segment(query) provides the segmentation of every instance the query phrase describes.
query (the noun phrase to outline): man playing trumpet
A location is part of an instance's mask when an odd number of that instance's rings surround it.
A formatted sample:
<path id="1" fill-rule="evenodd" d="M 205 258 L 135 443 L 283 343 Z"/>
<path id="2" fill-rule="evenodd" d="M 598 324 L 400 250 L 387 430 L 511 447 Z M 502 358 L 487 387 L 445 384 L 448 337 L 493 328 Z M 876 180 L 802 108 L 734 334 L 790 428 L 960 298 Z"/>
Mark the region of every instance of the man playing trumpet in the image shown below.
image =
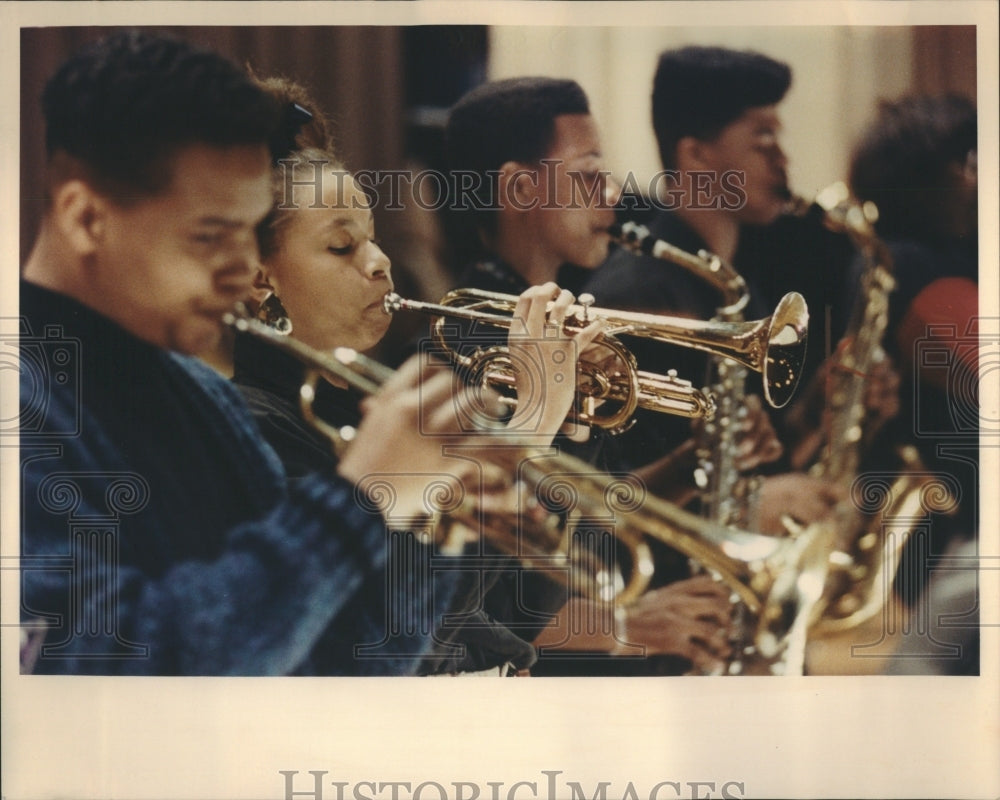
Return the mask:
<path id="1" fill-rule="evenodd" d="M 87 48 L 67 62 L 48 83 L 44 96 L 48 157 L 46 216 L 23 270 L 21 288 L 22 624 L 47 633 L 36 661 L 21 667 L 44 673 L 227 675 L 345 674 L 358 667 L 331 654 L 327 634 L 357 596 L 384 586 L 386 508 L 377 495 L 359 492 L 357 484 L 371 474 L 425 473 L 472 486 L 471 477 L 442 455 L 442 446 L 461 440 L 451 373 L 429 374 L 410 362 L 368 402 L 355 440 L 332 474 L 312 474 L 292 484 L 234 388 L 193 357 L 218 342 L 222 314 L 248 295 L 257 254 L 255 227 L 271 206 L 269 143 L 280 112 L 240 69 L 220 57 L 175 40 L 124 32 Z M 453 577 L 442 571 L 420 591 L 403 592 L 400 600 L 417 616 L 441 613 L 452 595 Z M 396 513 L 423 514 L 426 481 L 395 485 Z M 59 370 L 31 369 L 48 352 Z M 397 665 L 400 673 L 414 670 L 420 653 Z"/>

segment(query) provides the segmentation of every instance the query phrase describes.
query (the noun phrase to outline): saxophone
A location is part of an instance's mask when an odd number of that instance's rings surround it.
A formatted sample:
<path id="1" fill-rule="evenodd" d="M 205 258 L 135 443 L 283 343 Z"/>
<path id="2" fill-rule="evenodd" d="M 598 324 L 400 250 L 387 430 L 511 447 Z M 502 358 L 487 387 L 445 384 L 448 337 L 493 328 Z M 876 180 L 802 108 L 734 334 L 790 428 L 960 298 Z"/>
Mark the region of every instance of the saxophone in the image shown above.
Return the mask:
<path id="1" fill-rule="evenodd" d="M 704 423 L 698 438 L 695 480 L 700 492 L 703 516 L 722 525 L 746 528 L 751 503 L 759 482 L 755 478 L 742 476 L 736 465 L 738 423 L 745 417 L 745 389 L 748 371 L 743 364 L 713 353 L 710 362 L 712 385 L 704 391 L 715 398 L 717 406 L 715 416 Z M 729 264 L 720 257 L 705 250 L 692 254 L 681 250 L 661 240 L 655 240 L 646 227 L 625 222 L 614 231 L 619 241 L 629 249 L 671 261 L 709 283 L 721 295 L 722 305 L 717 308 L 714 321 L 730 323 L 743 322 L 745 309 L 749 301 L 749 290 L 743 277 Z"/>
<path id="2" fill-rule="evenodd" d="M 808 473 L 843 486 L 851 499 L 836 509 L 827 524 L 834 530 L 824 591 L 809 635 L 821 635 L 848 630 L 869 619 L 882 608 L 904 547 L 917 521 L 929 512 L 952 513 L 956 507 L 952 492 L 941 477 L 927 472 L 913 446 L 899 448 L 900 469 L 895 473 L 858 473 L 872 432 L 866 429 L 865 391 L 871 370 L 886 357 L 882 345 L 888 321 L 889 298 L 896 285 L 891 255 L 873 228 L 879 213 L 872 202 L 861 203 L 851 196 L 845 184 L 838 182 L 818 193 L 814 202 L 821 210 L 825 227 L 848 237 L 865 264 L 848 327 L 836 352 L 836 364 L 829 370 L 826 394 L 828 415 L 824 433 L 825 446 Z M 796 197 L 793 212 L 801 214 L 808 210 L 808 203 Z"/>
<path id="3" fill-rule="evenodd" d="M 695 480 L 701 491 L 702 515 L 723 525 L 744 527 L 748 526 L 752 502 L 760 488 L 757 476 L 743 476 L 737 466 L 736 458 L 739 426 L 747 414 L 745 405 L 747 370 L 743 365 L 729 359 L 713 355 L 710 359 L 712 382 L 708 391 L 717 398 L 718 411 L 715 417 L 705 422 L 700 434 L 697 451 L 698 465 L 695 472 Z M 711 275 L 717 274 L 711 268 L 718 264 L 718 272 L 724 271 L 732 277 L 718 287 L 723 294 L 724 304 L 716 310 L 715 321 L 742 322 L 744 317 L 742 310 L 750 298 L 744 279 L 717 256 L 703 251 L 698 254 L 708 260 Z"/>
<path id="4" fill-rule="evenodd" d="M 724 527 L 746 529 L 760 485 L 759 476 L 743 475 L 737 466 L 739 424 L 746 416 L 745 400 L 748 371 L 743 364 L 713 353 L 710 357 L 711 385 L 703 391 L 716 399 L 716 414 L 704 423 L 697 438 L 695 481 L 700 491 L 701 516 Z M 661 240 L 655 240 L 646 227 L 625 222 L 612 231 L 620 243 L 634 251 L 671 261 L 709 283 L 721 295 L 722 303 L 716 310 L 714 322 L 742 323 L 750 295 L 745 279 L 724 259 L 706 250 L 691 254 Z M 798 673 L 804 658 L 803 646 L 787 646 L 780 651 L 760 646 L 761 636 L 754 633 L 755 622 L 753 611 L 734 597 L 733 626 L 736 632 L 731 642 L 735 655 L 726 668 L 728 674 Z M 830 532 L 816 533 L 815 539 L 826 541 Z M 817 573 L 815 566 L 809 572 L 814 578 Z"/>

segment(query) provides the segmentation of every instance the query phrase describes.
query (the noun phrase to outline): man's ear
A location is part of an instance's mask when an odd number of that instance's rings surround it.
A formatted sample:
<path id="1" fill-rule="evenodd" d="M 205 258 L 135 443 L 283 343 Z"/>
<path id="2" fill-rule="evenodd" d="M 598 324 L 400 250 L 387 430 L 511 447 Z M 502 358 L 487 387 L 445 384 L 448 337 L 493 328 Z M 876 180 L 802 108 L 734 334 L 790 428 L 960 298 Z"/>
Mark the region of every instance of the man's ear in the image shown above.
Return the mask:
<path id="1" fill-rule="evenodd" d="M 538 171 L 522 162 L 508 161 L 501 166 L 499 172 L 498 191 L 498 205 L 502 208 L 517 211 L 527 211 L 539 204 L 540 178 Z"/>
<path id="2" fill-rule="evenodd" d="M 52 215 L 60 232 L 79 255 L 90 255 L 98 248 L 106 234 L 107 219 L 109 208 L 107 200 L 85 181 L 78 179 L 72 179 L 61 184 L 53 191 Z"/>
<path id="3" fill-rule="evenodd" d="M 692 136 L 681 137 L 677 143 L 676 150 L 677 157 L 676 162 L 680 171 L 697 170 L 707 170 L 712 168 L 712 161 L 710 149 L 710 143 Z"/>

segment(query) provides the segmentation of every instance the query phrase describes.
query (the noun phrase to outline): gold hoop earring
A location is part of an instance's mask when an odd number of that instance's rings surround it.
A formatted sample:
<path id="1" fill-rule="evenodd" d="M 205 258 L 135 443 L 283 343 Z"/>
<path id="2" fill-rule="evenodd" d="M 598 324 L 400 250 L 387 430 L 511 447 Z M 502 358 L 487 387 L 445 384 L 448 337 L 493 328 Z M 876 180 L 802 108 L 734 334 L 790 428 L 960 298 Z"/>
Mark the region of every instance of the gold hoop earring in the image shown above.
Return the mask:
<path id="1" fill-rule="evenodd" d="M 256 315 L 257 319 L 270 327 L 282 335 L 288 335 L 292 332 L 293 326 L 288 314 L 275 293 L 271 292 L 260 305 Z"/>

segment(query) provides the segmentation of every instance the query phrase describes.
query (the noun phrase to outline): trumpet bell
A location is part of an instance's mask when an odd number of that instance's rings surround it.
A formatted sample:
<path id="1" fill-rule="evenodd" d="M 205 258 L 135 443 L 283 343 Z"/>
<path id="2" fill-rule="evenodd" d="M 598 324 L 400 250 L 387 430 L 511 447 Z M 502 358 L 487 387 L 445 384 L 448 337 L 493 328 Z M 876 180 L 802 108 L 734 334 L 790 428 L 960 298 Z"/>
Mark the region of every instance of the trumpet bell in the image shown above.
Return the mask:
<path id="1" fill-rule="evenodd" d="M 806 354 L 807 340 L 804 329 L 808 319 L 806 303 L 802 295 L 793 292 L 785 295 L 780 301 L 770 319 L 766 334 L 767 348 L 763 359 L 762 378 L 765 398 L 773 408 L 782 408 L 790 401 L 798 384 Z"/>

